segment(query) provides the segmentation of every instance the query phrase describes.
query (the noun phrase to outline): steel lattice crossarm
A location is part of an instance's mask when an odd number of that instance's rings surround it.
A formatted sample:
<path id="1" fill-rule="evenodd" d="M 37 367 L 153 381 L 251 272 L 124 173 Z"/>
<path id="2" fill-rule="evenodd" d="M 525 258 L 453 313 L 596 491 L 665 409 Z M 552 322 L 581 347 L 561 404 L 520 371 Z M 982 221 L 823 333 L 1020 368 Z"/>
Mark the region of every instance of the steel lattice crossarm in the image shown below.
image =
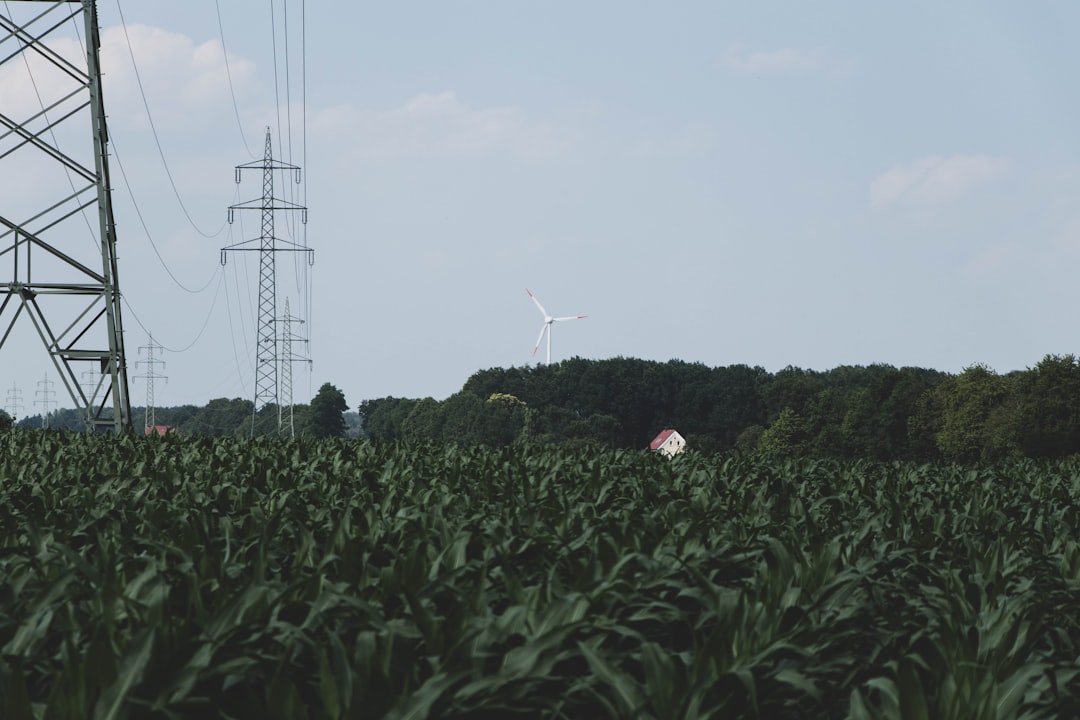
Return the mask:
<path id="1" fill-rule="evenodd" d="M 65 388 L 91 429 L 130 429 L 131 417 L 124 346 L 114 218 L 110 191 L 108 135 L 101 83 L 98 21 L 95 0 L 6 0 L 0 7 L 0 68 L 6 87 L 0 113 L 0 274 L 0 320 L 0 357 L 12 351 L 28 356 L 31 346 L 41 341 Z M 86 389 L 78 382 L 79 370 L 93 370 L 99 381 Z"/>
<path id="2" fill-rule="evenodd" d="M 274 327 L 277 321 L 275 255 L 279 252 L 306 252 L 309 265 L 313 263 L 314 249 L 277 238 L 274 231 L 275 211 L 298 211 L 302 213 L 302 222 L 307 223 L 307 208 L 274 196 L 274 172 L 293 171 L 298 185 L 300 181 L 300 168 L 274 159 L 272 153 L 271 130 L 266 129 L 263 159 L 236 166 L 236 182 L 240 183 L 243 170 L 257 170 L 262 173 L 263 187 L 262 197 L 229 207 L 228 219 L 231 224 L 236 210 L 256 210 L 261 212 L 261 232 L 258 238 L 248 240 L 221 249 L 221 264 L 225 264 L 228 251 L 256 251 L 260 252 L 259 291 L 259 304 L 256 345 L 256 384 L 251 435 L 261 434 L 256 426 L 259 410 L 268 404 L 281 405 L 281 394 L 278 379 L 279 358 L 277 334 Z"/>

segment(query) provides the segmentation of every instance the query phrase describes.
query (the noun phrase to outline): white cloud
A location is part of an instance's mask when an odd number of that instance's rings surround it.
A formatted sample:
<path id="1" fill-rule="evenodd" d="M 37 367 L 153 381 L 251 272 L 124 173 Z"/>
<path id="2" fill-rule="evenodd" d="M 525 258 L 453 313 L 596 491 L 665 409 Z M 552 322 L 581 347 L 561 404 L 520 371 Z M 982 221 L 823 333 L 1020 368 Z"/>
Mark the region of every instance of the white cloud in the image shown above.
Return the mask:
<path id="1" fill-rule="evenodd" d="M 131 25 L 126 29 L 111 26 L 101 32 L 101 61 L 105 94 L 110 122 L 146 123 L 146 114 L 138 83 L 140 78 L 155 122 L 163 126 L 200 124 L 217 122 L 209 108 L 227 109 L 231 106 L 230 90 L 223 47 L 217 39 L 198 44 L 188 36 L 145 25 Z M 40 55 L 32 53 L 0 65 L 0 98 L 5 114 L 18 120 L 28 117 L 69 94 L 77 87 L 74 80 Z M 230 55 L 228 69 L 239 95 L 255 78 L 255 64 L 250 60 Z M 81 42 L 74 38 L 57 37 L 48 42 L 49 47 L 77 67 L 85 67 Z M 128 47 L 129 38 L 138 68 L 137 79 Z M 57 107 L 51 114 L 60 116 L 66 110 Z"/>
<path id="2" fill-rule="evenodd" d="M 129 25 L 126 29 L 114 27 L 103 30 L 101 53 L 106 95 L 111 117 L 122 117 L 129 121 L 145 121 L 145 111 L 137 82 L 141 80 L 155 124 L 199 124 L 218 121 L 218 116 L 207 112 L 211 109 L 226 110 L 231 106 L 230 75 L 233 89 L 239 96 L 244 96 L 256 77 L 256 66 L 251 60 L 229 54 L 227 69 L 225 51 L 217 38 L 199 44 L 188 36 L 145 25 Z M 132 53 L 138 68 L 138 79 L 132 64 Z"/>
<path id="3" fill-rule="evenodd" d="M 833 58 L 825 50 L 809 48 L 784 48 L 767 51 L 748 51 L 736 45 L 728 48 L 723 59 L 724 66 L 733 71 L 750 74 L 812 73 L 817 72 L 850 72 L 850 63 Z"/>
<path id="4" fill-rule="evenodd" d="M 473 108 L 460 101 L 453 91 L 418 94 L 400 107 L 383 110 L 370 110 L 348 105 L 336 106 L 319 112 L 310 120 L 313 131 L 332 134 L 344 140 L 351 138 L 355 151 L 362 156 L 372 158 L 437 156 L 448 157 L 474 157 L 505 153 L 527 160 L 539 160 L 559 152 L 560 144 L 551 128 L 544 124 L 527 122 L 520 110 L 508 107 Z"/>
<path id="5" fill-rule="evenodd" d="M 883 207 L 900 201 L 921 204 L 931 204 L 951 201 L 961 196 L 976 186 L 990 181 L 1002 175 L 1008 170 L 1009 161 L 1005 158 L 981 154 L 980 155 L 928 156 L 906 165 L 901 165 L 891 168 L 870 183 L 870 202 L 872 207 Z"/>

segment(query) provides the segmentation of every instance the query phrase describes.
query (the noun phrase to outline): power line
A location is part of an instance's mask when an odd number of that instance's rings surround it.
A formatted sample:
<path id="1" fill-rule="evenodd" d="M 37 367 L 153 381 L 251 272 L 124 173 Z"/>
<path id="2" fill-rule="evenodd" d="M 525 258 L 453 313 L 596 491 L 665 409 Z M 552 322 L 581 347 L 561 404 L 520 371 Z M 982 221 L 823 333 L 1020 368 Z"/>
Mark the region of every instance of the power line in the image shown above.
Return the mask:
<path id="1" fill-rule="evenodd" d="M 224 230 L 224 225 L 215 232 L 211 234 L 204 231 L 197 225 L 188 210 L 181 197 L 165 156 L 149 106 L 133 51 L 127 26 L 119 0 L 116 1 L 129 55 L 131 59 L 137 84 L 147 116 L 148 120 L 157 149 L 174 194 L 183 212 L 191 226 L 201 235 L 206 238 L 215 238 Z"/>
<path id="2" fill-rule="evenodd" d="M 292 118 L 292 70 L 290 56 L 290 39 L 291 35 L 289 25 L 288 0 L 282 0 L 282 44 L 284 51 L 283 66 L 285 98 L 285 120 L 286 132 L 283 140 L 281 132 L 281 104 L 279 92 L 282 83 L 278 71 L 278 60 L 276 15 L 274 11 L 274 0 L 271 0 L 271 27 L 273 39 L 274 66 L 275 72 L 275 101 L 277 105 L 278 131 L 278 144 L 287 157 L 289 163 L 293 163 L 294 153 L 294 138 Z M 302 231 L 297 231 L 296 218 L 288 218 L 286 227 L 289 237 L 295 241 Z M 289 194 L 296 203 L 303 205 L 306 201 L 306 195 L 302 198 L 298 198 L 295 189 L 289 188 Z M 298 291 L 302 284 L 298 281 Z"/>
<path id="3" fill-rule="evenodd" d="M 283 12 L 283 33 L 286 99 L 286 132 L 288 140 L 287 154 L 290 164 L 293 159 L 293 139 L 291 93 L 291 68 L 289 50 L 288 0 L 282 0 Z"/>
<path id="4" fill-rule="evenodd" d="M 183 353 L 191 349 L 201 338 L 207 328 L 217 302 L 221 287 L 224 281 L 224 272 L 219 274 L 215 272 L 219 281 L 209 309 L 199 330 L 192 341 L 183 347 L 178 348 L 174 348 L 167 346 L 161 346 L 173 353 Z M 123 302 L 130 312 L 141 329 L 149 335 L 151 334 L 149 330 L 135 312 L 131 304 L 123 297 Z"/>
<path id="5" fill-rule="evenodd" d="M 230 331 L 230 344 L 232 348 L 237 371 L 237 376 L 241 383 L 245 385 L 245 376 L 241 368 L 239 359 L 240 355 L 237 351 L 236 346 L 236 342 L 237 334 L 234 327 L 231 309 L 232 304 L 228 297 L 228 285 L 226 284 L 226 302 L 227 313 Z M 249 369 L 254 371 L 254 367 L 250 363 L 250 358 L 245 354 L 249 364 Z M 237 297 L 238 302 L 240 297 Z"/>
<path id="6" fill-rule="evenodd" d="M 255 311 L 252 301 L 252 285 L 247 262 L 233 263 L 233 276 L 236 283 L 237 295 L 237 311 L 243 337 L 249 337 L 246 320 L 250 317 L 253 335 L 255 324 Z M 245 233 L 242 213 L 235 219 L 240 227 L 240 236 L 244 237 Z M 243 288 L 239 287 L 241 278 L 237 270 L 237 264 L 243 268 Z M 229 229 L 229 238 L 230 242 L 235 239 L 230 224 Z M 245 354 L 248 359 L 250 369 L 254 374 L 254 368 L 249 357 Z M 237 186 L 236 203 L 240 200 L 239 186 Z M 241 301 L 241 297 L 246 298 L 246 305 Z"/>
<path id="7" fill-rule="evenodd" d="M 133 206 L 140 223 L 153 250 L 160 263 L 168 275 L 179 288 L 190 294 L 200 294 L 209 287 L 217 273 L 217 269 L 203 286 L 197 289 L 189 288 L 176 277 L 162 256 L 155 242 L 132 190 L 132 186 L 128 179 L 117 149 L 114 138 L 113 145 L 113 153 Z"/>
<path id="8" fill-rule="evenodd" d="M 239 131 L 244 145 L 247 152 L 250 157 L 255 158 L 256 156 L 249 146 L 240 116 L 228 56 L 228 50 L 226 44 L 221 13 L 220 0 L 215 0 L 219 30 L 221 39 L 225 65 L 234 111 Z"/>
<path id="9" fill-rule="evenodd" d="M 276 125 L 278 129 L 278 144 L 279 148 L 283 146 L 281 135 L 281 112 L 280 89 L 280 82 L 278 68 L 277 34 L 276 23 L 275 0 L 270 0 L 271 39 L 274 79 L 275 112 L 277 121 Z M 286 74 L 289 69 L 286 67 Z"/>

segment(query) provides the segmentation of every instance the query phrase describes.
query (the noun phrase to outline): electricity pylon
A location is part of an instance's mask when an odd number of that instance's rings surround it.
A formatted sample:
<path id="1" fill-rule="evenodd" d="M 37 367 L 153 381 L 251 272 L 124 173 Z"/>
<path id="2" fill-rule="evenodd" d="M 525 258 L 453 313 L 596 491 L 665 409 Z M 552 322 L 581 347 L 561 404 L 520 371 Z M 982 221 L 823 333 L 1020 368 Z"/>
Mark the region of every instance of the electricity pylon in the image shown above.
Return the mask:
<path id="1" fill-rule="evenodd" d="M 292 439 L 295 435 L 292 383 L 292 362 L 307 362 L 310 366 L 311 360 L 305 357 L 293 355 L 292 345 L 293 341 L 306 342 L 302 337 L 292 334 L 292 322 L 304 323 L 302 319 L 290 316 L 288 297 L 285 302 L 285 314 L 281 320 L 282 328 L 281 379 L 280 383 L 281 393 L 281 402 L 279 406 L 279 415 L 278 430 L 281 437 Z"/>
<path id="2" fill-rule="evenodd" d="M 49 418 L 52 406 L 56 405 L 56 401 L 53 398 L 56 392 L 52 390 L 53 381 L 49 380 L 47 374 L 42 381 L 38 381 L 39 388 L 43 388 L 36 391 L 36 396 L 40 397 L 34 401 L 34 405 L 39 405 L 43 407 L 42 419 L 42 429 L 49 429 Z"/>
<path id="3" fill-rule="evenodd" d="M 239 185 L 243 170 L 261 170 L 263 175 L 263 197 L 228 207 L 228 220 L 232 224 L 237 210 L 258 210 L 261 214 L 261 236 L 221 249 L 221 264 L 225 264 L 228 251 L 258 251 L 260 255 L 259 303 L 256 344 L 256 383 L 251 435 L 273 432 L 268 428 L 256 428 L 256 420 L 261 409 L 270 402 L 280 407 L 278 379 L 278 361 L 276 323 L 276 290 L 275 253 L 289 251 L 307 253 L 308 264 L 313 264 L 313 249 L 274 237 L 274 211 L 301 211 L 303 223 L 307 223 L 307 207 L 274 197 L 274 171 L 291 171 L 295 173 L 295 182 L 300 184 L 300 167 L 273 159 L 270 128 L 266 129 L 264 159 L 236 166 L 236 181 Z M 257 242 L 259 247 L 246 247 Z"/>
<path id="4" fill-rule="evenodd" d="M 12 387 L 7 392 L 7 396 L 5 408 L 13 420 L 18 419 L 23 410 L 21 390 L 13 383 Z"/>
<path id="5" fill-rule="evenodd" d="M 156 343 L 151 334 L 147 345 L 139 347 L 139 351 L 147 350 L 147 359 L 143 361 L 136 361 L 136 367 L 142 362 L 147 366 L 146 374 L 137 376 L 136 379 L 146 379 L 146 405 L 144 409 L 144 427 L 145 431 L 148 435 L 156 425 L 154 387 L 155 379 L 163 379 L 167 383 L 168 377 L 156 373 L 156 365 L 164 366 L 165 362 L 154 357 L 155 350 L 160 350 L 164 347 Z"/>
<path id="6" fill-rule="evenodd" d="M 0 283 L 0 351 L 10 349 L 25 353 L 24 341 L 11 334 L 21 316 L 27 316 L 49 355 L 69 396 L 83 413 L 88 429 L 123 432 L 131 423 L 116 252 L 116 234 L 110 190 L 108 137 L 99 59 L 100 41 L 95 0 L 8 0 L 0 6 L 0 71 L 6 79 L 0 114 L 0 182 L 7 181 L 0 193 L 0 260 L 12 263 L 6 287 Z M 80 385 L 77 369 L 89 366 L 101 374 L 101 380 L 89 392 Z M 82 35 L 72 44 L 69 30 L 73 27 Z"/>

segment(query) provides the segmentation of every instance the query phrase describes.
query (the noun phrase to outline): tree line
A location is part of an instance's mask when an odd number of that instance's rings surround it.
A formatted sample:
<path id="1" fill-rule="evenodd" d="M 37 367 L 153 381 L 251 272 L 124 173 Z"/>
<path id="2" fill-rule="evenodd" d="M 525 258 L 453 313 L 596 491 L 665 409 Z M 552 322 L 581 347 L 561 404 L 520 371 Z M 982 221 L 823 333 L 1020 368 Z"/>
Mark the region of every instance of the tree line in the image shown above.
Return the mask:
<path id="1" fill-rule="evenodd" d="M 257 435 L 279 436 L 279 405 L 266 403 L 256 412 L 252 400 L 237 398 L 219 398 L 209 401 L 205 406 L 189 405 L 155 408 L 153 423 L 178 433 L 212 436 L 231 436 L 241 438 Z M 298 437 L 343 437 L 350 433 L 350 419 L 358 419 L 354 413 L 349 417 L 347 404 L 341 390 L 329 383 L 322 385 L 309 404 L 298 404 L 291 407 L 293 434 Z M 0 431 L 12 426 L 24 429 L 53 429 L 80 432 L 87 428 L 82 416 L 77 410 L 67 408 L 49 413 L 47 418 L 39 413 L 15 420 L 0 409 Z M 143 428 L 146 417 L 145 407 L 132 407 L 132 415 L 134 427 Z"/>
<path id="2" fill-rule="evenodd" d="M 663 362 L 626 358 L 595 360 L 576 358 L 545 366 L 482 370 L 469 377 L 462 389 L 444 400 L 389 397 L 362 401 L 356 413 L 349 413 L 342 392 L 327 382 L 309 404 L 292 408 L 296 437 L 362 436 L 379 441 L 411 441 L 502 446 L 524 442 L 643 449 L 663 428 L 677 428 L 693 450 L 709 454 L 735 450 L 769 455 L 974 462 L 1016 457 L 1057 458 L 1080 453 L 1080 361 L 1072 355 L 1048 355 L 1032 368 L 1001 374 L 979 363 L 954 374 L 928 369 L 877 364 L 813 371 L 789 366 L 775 373 L 745 365 L 713 367 L 676 360 Z M 254 420 L 257 435 L 278 435 L 278 407 L 268 404 L 255 413 L 251 400 L 218 398 L 203 406 L 188 405 L 155 409 L 155 422 L 186 434 L 250 436 Z M 85 427 L 78 412 L 68 409 L 49 414 L 49 428 L 82 431 Z M 39 415 L 18 419 L 18 428 L 41 428 L 45 419 Z M 0 410 L 0 431 L 14 422 Z M 133 408 L 134 423 L 141 428 L 142 408 Z"/>
<path id="3" fill-rule="evenodd" d="M 676 360 L 662 362 L 625 358 L 590 360 L 575 358 L 548 366 L 482 370 L 469 378 L 461 390 L 444 400 L 388 397 L 363 401 L 359 409 L 364 435 L 373 439 L 497 445 L 520 443 L 592 444 L 605 447 L 644 448 L 661 429 L 674 428 L 687 438 L 688 446 L 705 454 L 736 450 L 774 455 L 805 455 L 822 457 L 965 461 L 990 461 L 1013 456 L 1052 458 L 1080 453 L 1080 362 L 1073 355 L 1049 355 L 1032 368 L 1000 375 L 984 365 L 973 365 L 956 374 L 927 369 L 885 365 L 843 366 L 822 372 L 789 367 L 774 373 L 744 365 L 713 367 Z"/>

